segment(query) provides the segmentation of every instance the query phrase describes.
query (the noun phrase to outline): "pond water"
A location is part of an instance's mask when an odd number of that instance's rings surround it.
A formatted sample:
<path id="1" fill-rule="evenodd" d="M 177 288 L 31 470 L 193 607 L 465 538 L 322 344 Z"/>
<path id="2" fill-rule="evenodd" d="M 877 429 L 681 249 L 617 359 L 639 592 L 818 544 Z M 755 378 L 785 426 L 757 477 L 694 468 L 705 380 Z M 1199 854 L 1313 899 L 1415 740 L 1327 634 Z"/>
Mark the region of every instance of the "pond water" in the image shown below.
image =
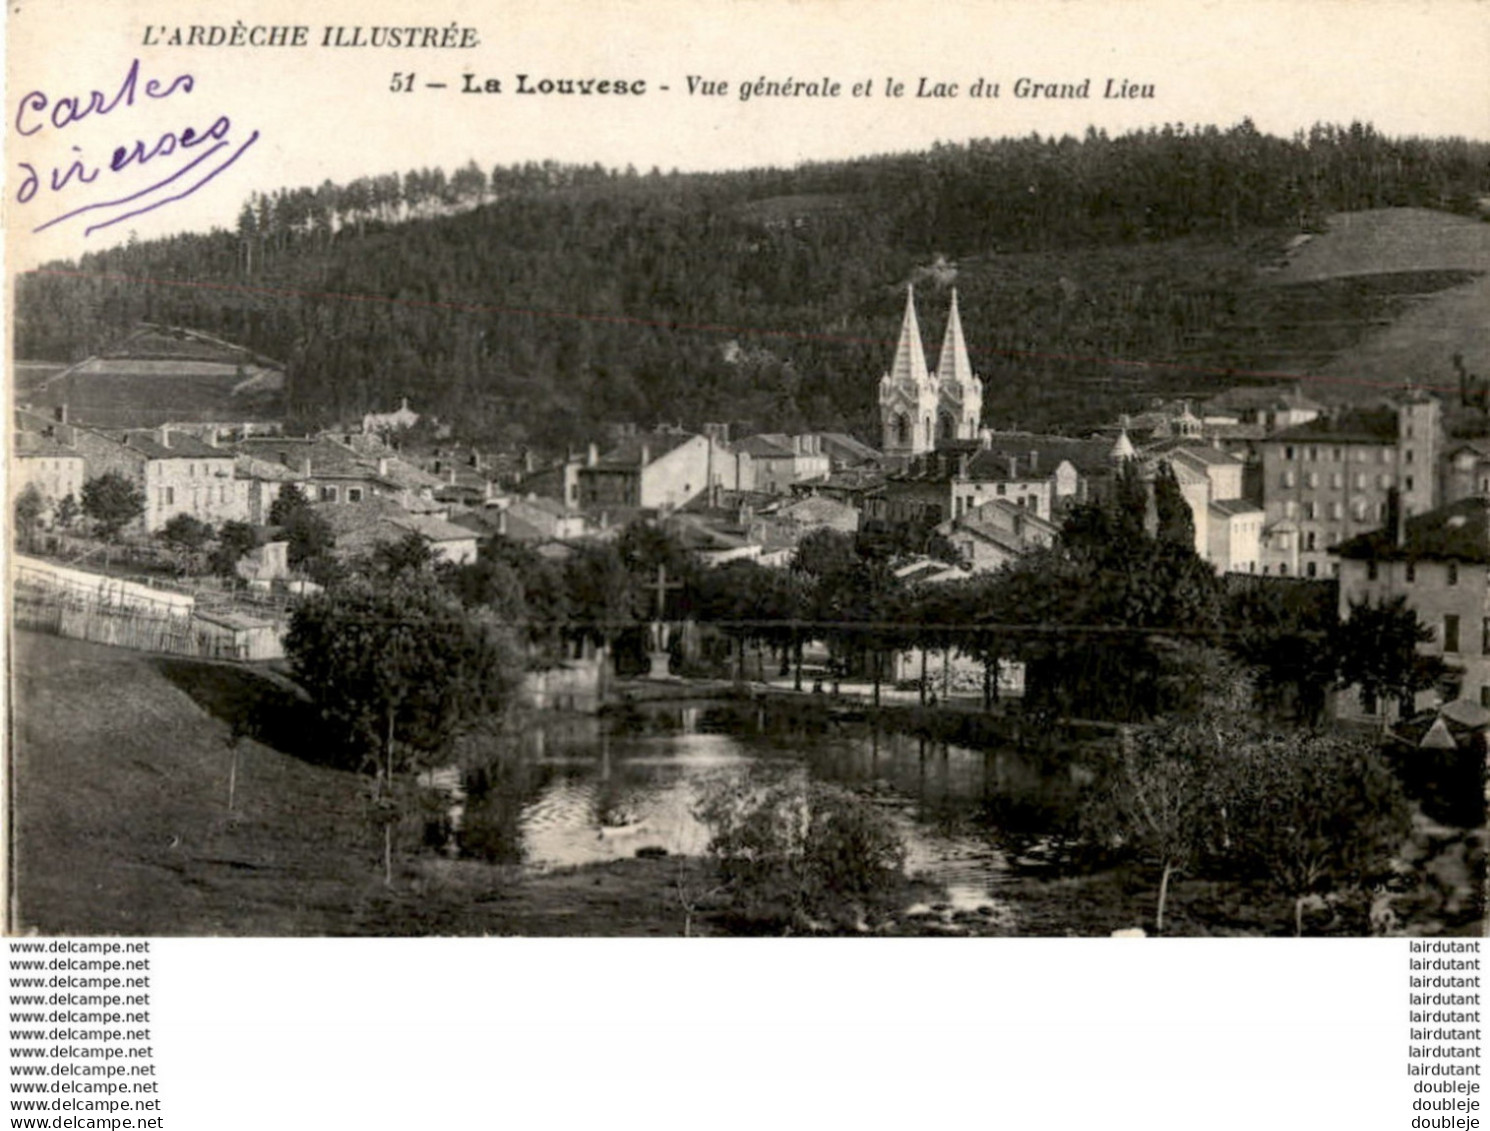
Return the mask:
<path id="1" fill-rule="evenodd" d="M 702 795 L 712 785 L 764 765 L 853 789 L 887 811 L 903 832 L 909 869 L 947 888 L 954 906 L 975 907 L 986 903 L 1013 867 L 1036 866 L 1049 846 L 1049 831 L 1068 809 L 1081 773 L 1075 766 L 1042 769 L 1040 762 L 1013 750 L 975 751 L 899 734 L 878 733 L 863 723 L 776 718 L 768 705 L 734 703 L 648 704 L 623 716 L 541 721 L 476 769 L 434 775 L 450 796 L 455 845 L 466 856 L 541 870 L 632 857 L 639 848 L 658 847 L 672 854 L 701 855 L 710 834 L 693 813 Z"/>

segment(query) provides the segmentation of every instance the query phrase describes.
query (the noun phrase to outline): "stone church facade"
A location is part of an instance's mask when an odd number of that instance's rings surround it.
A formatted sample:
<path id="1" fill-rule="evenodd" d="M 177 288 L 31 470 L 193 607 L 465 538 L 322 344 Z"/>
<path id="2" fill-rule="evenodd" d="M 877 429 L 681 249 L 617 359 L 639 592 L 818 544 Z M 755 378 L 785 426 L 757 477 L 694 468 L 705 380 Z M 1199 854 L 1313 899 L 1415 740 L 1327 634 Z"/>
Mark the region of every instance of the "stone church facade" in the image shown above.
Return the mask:
<path id="1" fill-rule="evenodd" d="M 956 291 L 952 292 L 950 311 L 936 370 L 928 370 L 917 318 L 913 288 L 908 288 L 906 309 L 892 365 L 880 382 L 879 400 L 882 429 L 882 451 L 894 462 L 934 450 L 942 442 L 977 439 L 982 415 L 983 382 L 971 369 L 960 320 Z"/>

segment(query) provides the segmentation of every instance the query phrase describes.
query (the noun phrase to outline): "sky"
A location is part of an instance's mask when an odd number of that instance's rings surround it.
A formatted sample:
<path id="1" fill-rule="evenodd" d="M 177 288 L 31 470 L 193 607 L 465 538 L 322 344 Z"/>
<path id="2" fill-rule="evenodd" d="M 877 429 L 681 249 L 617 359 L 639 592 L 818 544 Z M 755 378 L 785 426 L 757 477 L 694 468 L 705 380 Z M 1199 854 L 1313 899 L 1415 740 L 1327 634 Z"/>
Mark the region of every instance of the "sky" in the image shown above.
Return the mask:
<path id="1" fill-rule="evenodd" d="M 1173 122 L 1227 126 L 1249 117 L 1265 132 L 1288 134 L 1317 122 L 1367 121 L 1386 134 L 1490 136 L 1490 5 L 1480 0 L 1288 0 L 1281 2 L 1098 0 L 895 3 L 841 0 L 601 0 L 597 3 L 364 5 L 265 2 L 206 6 L 198 3 L 49 0 L 12 8 L 8 30 L 6 227 L 11 271 L 135 238 L 232 225 L 250 192 L 413 168 L 543 160 L 706 171 L 920 149 L 937 142 L 1012 135 L 1082 133 L 1091 125 L 1114 133 Z M 451 30 L 453 48 L 323 47 L 325 29 L 412 24 Z M 169 46 L 194 24 L 231 31 L 305 24 L 307 46 Z M 516 93 L 517 76 L 645 81 L 646 94 L 571 96 Z M 741 85 L 761 79 L 840 82 L 838 96 L 738 97 Z M 135 100 L 59 125 L 50 116 L 71 97 L 82 107 L 112 102 L 137 60 Z M 1044 84 L 1089 82 L 1087 98 L 1014 97 L 1018 79 Z M 1152 98 L 1103 98 L 1109 80 L 1153 89 Z M 723 97 L 689 93 L 688 76 L 730 84 Z M 958 84 L 956 97 L 916 97 L 925 84 Z M 998 98 L 971 96 L 979 79 L 1000 85 Z M 462 91 L 489 78 L 502 84 L 500 95 Z M 110 169 L 117 152 L 150 158 Z M 65 176 L 75 160 L 93 181 Z M 885 93 L 891 80 L 905 85 L 899 98 Z"/>

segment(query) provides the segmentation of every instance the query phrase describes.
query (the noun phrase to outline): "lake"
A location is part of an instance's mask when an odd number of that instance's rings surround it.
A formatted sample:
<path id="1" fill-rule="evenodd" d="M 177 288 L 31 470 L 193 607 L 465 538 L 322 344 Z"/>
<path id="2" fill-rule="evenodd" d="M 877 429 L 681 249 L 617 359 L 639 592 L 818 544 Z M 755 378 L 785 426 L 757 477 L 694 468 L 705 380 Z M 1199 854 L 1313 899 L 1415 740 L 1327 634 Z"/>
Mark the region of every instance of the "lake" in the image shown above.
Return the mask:
<path id="1" fill-rule="evenodd" d="M 1083 774 L 1078 766 L 1061 764 L 1046 770 L 1044 760 L 1013 750 L 973 750 L 877 730 L 862 722 L 833 722 L 825 715 L 803 723 L 799 712 L 773 712 L 769 703 L 652 703 L 607 718 L 541 718 L 474 769 L 437 772 L 430 780 L 447 791 L 455 849 L 468 857 L 544 870 L 628 858 L 647 846 L 687 855 L 703 854 L 710 835 L 693 810 L 711 784 L 767 768 L 849 788 L 886 810 L 901 829 L 907 851 L 907 868 L 946 888 L 954 908 L 988 905 L 1012 870 L 1038 867 L 1051 848 L 1049 831 L 1068 812 Z"/>

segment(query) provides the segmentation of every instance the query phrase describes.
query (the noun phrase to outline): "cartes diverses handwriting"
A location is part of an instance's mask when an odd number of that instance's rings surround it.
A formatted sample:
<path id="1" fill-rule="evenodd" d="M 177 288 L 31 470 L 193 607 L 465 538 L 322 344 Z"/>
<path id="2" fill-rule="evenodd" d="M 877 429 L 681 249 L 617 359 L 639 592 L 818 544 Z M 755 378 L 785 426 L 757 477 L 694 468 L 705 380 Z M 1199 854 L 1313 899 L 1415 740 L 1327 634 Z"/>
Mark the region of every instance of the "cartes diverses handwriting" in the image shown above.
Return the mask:
<path id="1" fill-rule="evenodd" d="M 30 160 L 17 159 L 13 204 L 48 210 L 31 229 L 34 233 L 69 222 L 80 224 L 84 236 L 189 197 L 235 163 L 260 139 L 258 129 L 243 137 L 227 114 L 217 114 L 207 126 L 188 125 L 140 136 L 138 128 L 130 132 L 122 116 L 153 103 L 188 98 L 198 87 L 195 75 L 182 73 L 168 79 L 145 76 L 140 59 L 135 58 L 118 81 L 84 93 L 60 93 L 32 88 L 17 100 L 11 120 L 14 150 Z M 111 131 L 102 119 L 121 114 L 121 130 Z M 148 166 L 153 180 L 141 186 L 137 174 Z M 107 199 L 88 199 L 90 185 Z"/>

